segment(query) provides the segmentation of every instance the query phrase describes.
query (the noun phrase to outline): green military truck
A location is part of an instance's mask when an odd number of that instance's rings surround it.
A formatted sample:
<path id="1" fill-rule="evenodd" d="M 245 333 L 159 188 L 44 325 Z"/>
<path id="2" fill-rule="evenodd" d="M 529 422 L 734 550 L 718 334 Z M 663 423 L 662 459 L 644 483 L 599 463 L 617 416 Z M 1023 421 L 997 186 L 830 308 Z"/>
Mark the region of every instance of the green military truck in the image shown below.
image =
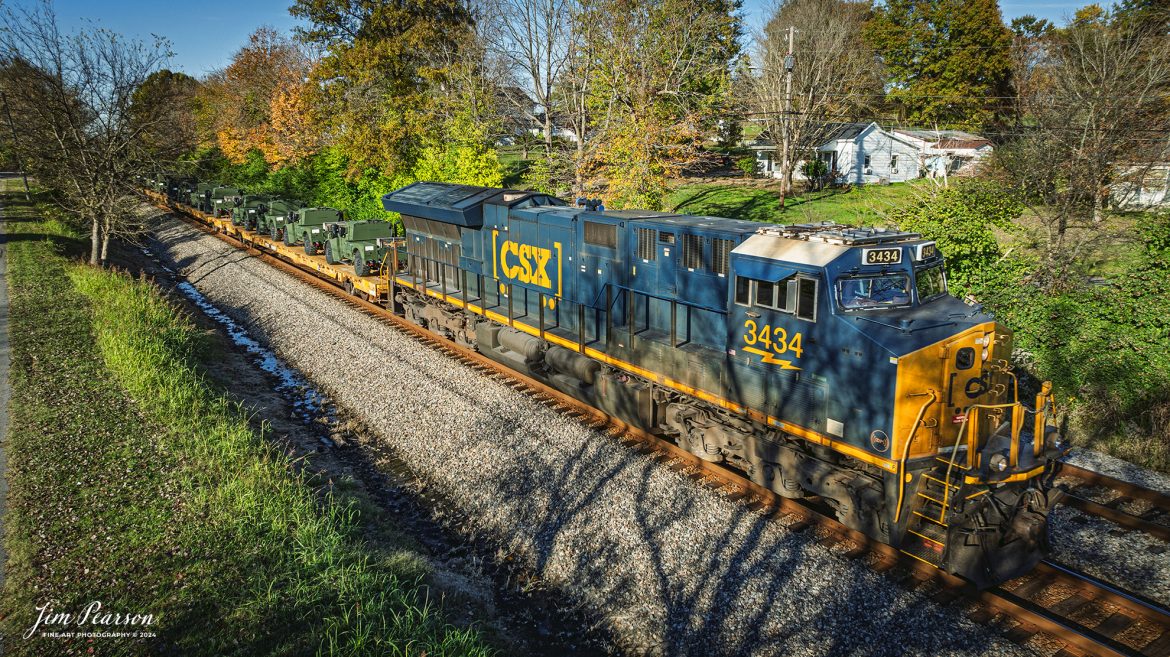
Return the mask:
<path id="1" fill-rule="evenodd" d="M 307 255 L 317 255 L 325 240 L 324 224 L 340 222 L 344 219 L 342 212 L 333 208 L 321 207 L 301 208 L 286 216 L 282 237 L 284 244 L 291 246 L 301 242 Z"/>
<path id="2" fill-rule="evenodd" d="M 395 236 L 394 226 L 388 222 L 376 220 L 329 223 L 324 225 L 326 240 L 324 244 L 324 257 L 329 264 L 335 264 L 346 261 L 352 262 L 355 274 L 359 276 L 366 276 L 380 267 L 391 246 L 390 240 Z"/>
<path id="3" fill-rule="evenodd" d="M 267 195 L 245 195 L 240 197 L 231 211 L 232 225 L 240 226 L 248 230 L 256 230 L 259 216 L 267 210 L 267 204 L 273 199 Z"/>
<path id="4" fill-rule="evenodd" d="M 257 212 L 257 222 L 254 229 L 257 233 L 270 235 L 274 241 L 281 240 L 282 230 L 288 216 L 300 208 L 300 202 L 279 198 L 275 198 L 265 205 L 264 212 Z"/>
<path id="5" fill-rule="evenodd" d="M 242 190 L 233 186 L 217 186 L 212 189 L 210 196 L 211 214 L 216 217 L 223 217 L 231 215 L 231 211 L 235 206 L 236 202 L 242 195 Z"/>
<path id="6" fill-rule="evenodd" d="M 188 204 L 198 210 L 207 213 L 211 213 L 211 193 L 217 184 L 201 182 L 196 185 L 189 195 Z"/>

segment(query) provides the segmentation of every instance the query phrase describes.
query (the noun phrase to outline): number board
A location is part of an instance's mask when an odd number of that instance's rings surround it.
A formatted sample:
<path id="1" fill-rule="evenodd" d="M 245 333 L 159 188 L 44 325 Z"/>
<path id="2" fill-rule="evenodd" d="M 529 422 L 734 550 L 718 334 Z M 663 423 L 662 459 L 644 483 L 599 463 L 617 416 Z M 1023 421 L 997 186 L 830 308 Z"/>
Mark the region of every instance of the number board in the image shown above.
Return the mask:
<path id="1" fill-rule="evenodd" d="M 862 250 L 862 256 L 863 264 L 868 265 L 893 264 L 899 264 L 902 260 L 902 249 L 897 248 L 867 248 Z"/>
<path id="2" fill-rule="evenodd" d="M 916 254 L 915 259 L 920 261 L 933 258 L 938 254 L 936 243 L 932 242 L 929 242 L 915 246 Z"/>

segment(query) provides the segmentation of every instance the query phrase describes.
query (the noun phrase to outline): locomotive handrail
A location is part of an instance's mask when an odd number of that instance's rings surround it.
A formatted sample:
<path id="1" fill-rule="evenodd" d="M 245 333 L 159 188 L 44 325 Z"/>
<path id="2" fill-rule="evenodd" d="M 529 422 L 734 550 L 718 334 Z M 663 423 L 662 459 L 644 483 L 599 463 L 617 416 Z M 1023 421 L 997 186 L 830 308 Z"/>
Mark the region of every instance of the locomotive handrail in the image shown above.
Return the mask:
<path id="1" fill-rule="evenodd" d="M 903 452 L 898 464 L 898 476 L 899 486 L 898 499 L 895 511 L 895 523 L 899 522 L 906 484 L 905 466 L 909 457 L 910 447 L 928 407 L 938 400 L 938 394 L 932 389 L 924 393 L 912 393 L 910 397 L 926 396 L 930 397 L 919 410 L 904 447 Z"/>

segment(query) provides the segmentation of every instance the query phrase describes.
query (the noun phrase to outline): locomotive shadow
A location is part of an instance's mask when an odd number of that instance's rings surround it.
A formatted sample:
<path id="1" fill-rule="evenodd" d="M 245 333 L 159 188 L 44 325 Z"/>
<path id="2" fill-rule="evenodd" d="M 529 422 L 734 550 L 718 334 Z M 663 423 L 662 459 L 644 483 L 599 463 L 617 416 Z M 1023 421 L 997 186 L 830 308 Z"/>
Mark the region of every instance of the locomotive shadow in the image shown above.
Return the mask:
<path id="1" fill-rule="evenodd" d="M 961 628 L 956 614 L 941 611 L 930 599 L 903 591 L 887 578 L 872 573 L 842 557 L 827 556 L 812 533 L 775 532 L 775 522 L 740 505 L 725 514 L 711 514 L 712 491 L 694 489 L 682 475 L 664 471 L 654 460 L 619 445 L 600 433 L 583 441 L 563 463 L 552 463 L 524 419 L 514 416 L 506 422 L 514 429 L 498 439 L 516 454 L 513 465 L 499 478 L 498 488 L 518 526 L 531 527 L 535 572 L 560 580 L 592 582 L 587 604 L 606 610 L 611 631 L 621 636 L 624 617 L 654 615 L 657 646 L 650 654 L 677 655 L 753 655 L 790 653 L 796 646 L 815 646 L 815 652 L 827 655 L 932 653 L 940 647 L 940 634 L 955 640 L 955 647 L 980 655 L 994 649 L 990 638 Z M 828 559 L 837 561 L 841 574 L 824 590 L 807 590 L 808 570 Z M 626 509 L 612 507 L 611 496 L 633 484 L 637 503 Z M 697 517 L 709 518 L 710 533 L 693 535 L 684 528 Z M 595 523 L 597 518 L 609 516 L 605 524 L 625 526 L 624 541 Z M 677 486 L 676 504 L 664 506 L 660 499 Z M 644 609 L 640 600 L 648 596 L 662 611 Z M 630 552 L 647 555 L 645 564 L 627 558 Z M 499 431 L 498 417 L 481 428 Z M 532 494 L 546 490 L 548 497 Z"/>

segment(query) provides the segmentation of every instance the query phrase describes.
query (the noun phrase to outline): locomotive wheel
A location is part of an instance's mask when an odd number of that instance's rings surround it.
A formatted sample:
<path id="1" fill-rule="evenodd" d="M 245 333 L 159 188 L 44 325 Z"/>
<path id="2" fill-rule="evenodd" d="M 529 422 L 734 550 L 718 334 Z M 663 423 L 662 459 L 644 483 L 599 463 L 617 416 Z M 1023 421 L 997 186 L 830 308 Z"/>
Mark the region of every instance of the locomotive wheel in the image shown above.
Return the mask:
<path id="1" fill-rule="evenodd" d="M 304 250 L 306 254 L 312 256 L 317 255 L 318 250 L 316 244 L 312 240 L 309 234 L 305 233 L 303 237 Z"/>
<path id="2" fill-rule="evenodd" d="M 337 264 L 337 260 L 333 257 L 331 242 L 327 241 L 324 246 L 324 258 L 328 264 Z"/>
<path id="3" fill-rule="evenodd" d="M 361 252 L 355 250 L 353 257 L 354 269 L 356 276 L 366 276 L 370 274 L 370 269 Z"/>

